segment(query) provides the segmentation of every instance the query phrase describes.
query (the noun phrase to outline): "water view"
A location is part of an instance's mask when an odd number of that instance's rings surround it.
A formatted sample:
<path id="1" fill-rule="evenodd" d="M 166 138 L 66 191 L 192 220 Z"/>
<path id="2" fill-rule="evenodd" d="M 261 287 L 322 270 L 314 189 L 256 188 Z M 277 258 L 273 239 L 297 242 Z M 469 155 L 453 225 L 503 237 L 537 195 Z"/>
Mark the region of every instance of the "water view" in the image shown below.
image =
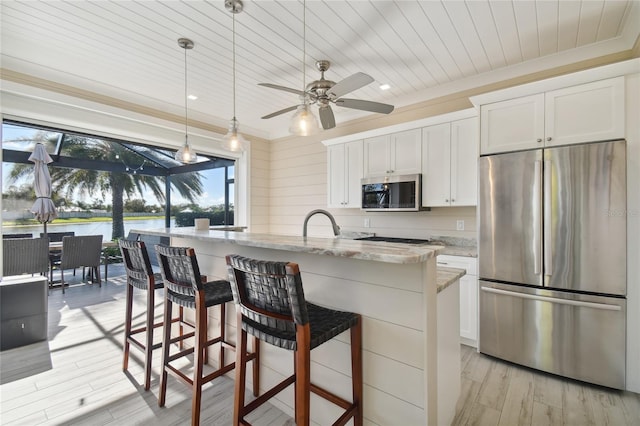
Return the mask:
<path id="1" fill-rule="evenodd" d="M 103 235 L 103 240 L 107 241 L 112 239 L 112 222 L 100 222 L 67 224 L 56 224 L 55 220 L 47 225 L 47 232 L 68 232 L 73 231 L 77 235 Z M 124 220 L 125 236 L 132 229 L 164 228 L 165 224 L 164 218 L 159 219 L 131 220 Z M 23 225 L 9 226 L 3 225 L 2 229 L 2 233 L 6 234 L 17 233 L 31 233 L 37 236 L 44 230 L 44 225 L 31 225 L 21 226 Z M 171 227 L 175 227 L 175 221 L 171 218 Z"/>

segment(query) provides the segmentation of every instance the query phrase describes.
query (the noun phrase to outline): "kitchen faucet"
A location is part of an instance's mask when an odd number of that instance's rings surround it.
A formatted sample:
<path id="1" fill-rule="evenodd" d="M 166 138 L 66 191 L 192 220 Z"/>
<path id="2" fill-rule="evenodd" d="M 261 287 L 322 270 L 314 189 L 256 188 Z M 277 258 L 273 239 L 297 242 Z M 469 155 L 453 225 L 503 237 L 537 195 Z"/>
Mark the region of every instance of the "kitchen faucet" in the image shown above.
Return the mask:
<path id="1" fill-rule="evenodd" d="M 317 209 L 308 213 L 304 220 L 303 229 L 303 237 L 307 237 L 307 225 L 309 220 L 313 215 L 318 214 L 323 214 L 327 216 L 330 220 L 333 228 L 334 235 L 337 236 L 340 234 L 340 228 L 337 224 L 334 217 L 328 211 L 321 209 Z"/>

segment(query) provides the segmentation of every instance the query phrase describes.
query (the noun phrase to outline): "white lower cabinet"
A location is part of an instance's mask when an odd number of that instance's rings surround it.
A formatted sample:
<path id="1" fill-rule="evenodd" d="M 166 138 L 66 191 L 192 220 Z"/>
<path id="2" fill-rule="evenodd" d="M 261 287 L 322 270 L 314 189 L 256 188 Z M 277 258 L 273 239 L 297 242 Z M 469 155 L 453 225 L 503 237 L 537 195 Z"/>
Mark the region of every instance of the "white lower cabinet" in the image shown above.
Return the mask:
<path id="1" fill-rule="evenodd" d="M 477 258 L 459 256 L 443 255 L 439 255 L 436 263 L 440 266 L 444 266 L 454 268 L 463 269 L 467 272 L 460 280 L 460 332 L 461 342 L 470 346 L 477 347 L 478 333 L 478 289 L 477 262 Z"/>

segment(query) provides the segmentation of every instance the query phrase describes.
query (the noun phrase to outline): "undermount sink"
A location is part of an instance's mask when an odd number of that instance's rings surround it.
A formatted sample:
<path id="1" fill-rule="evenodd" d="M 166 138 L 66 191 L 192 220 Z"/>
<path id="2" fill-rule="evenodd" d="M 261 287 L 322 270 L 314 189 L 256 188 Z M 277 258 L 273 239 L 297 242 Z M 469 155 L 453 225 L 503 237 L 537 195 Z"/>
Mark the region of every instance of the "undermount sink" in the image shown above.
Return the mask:
<path id="1" fill-rule="evenodd" d="M 382 242 L 409 244 L 417 245 L 424 244 L 431 244 L 430 240 L 421 239 L 403 238 L 394 237 L 374 236 L 369 237 L 355 238 L 355 240 L 367 241 Z"/>

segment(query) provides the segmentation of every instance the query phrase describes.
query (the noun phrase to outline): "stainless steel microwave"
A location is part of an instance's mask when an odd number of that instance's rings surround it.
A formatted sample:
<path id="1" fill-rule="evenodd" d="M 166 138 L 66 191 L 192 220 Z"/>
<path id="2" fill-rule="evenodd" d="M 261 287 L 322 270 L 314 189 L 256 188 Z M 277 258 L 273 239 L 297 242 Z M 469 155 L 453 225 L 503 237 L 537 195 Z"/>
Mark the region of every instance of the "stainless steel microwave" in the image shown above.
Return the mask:
<path id="1" fill-rule="evenodd" d="M 410 174 L 408 175 L 397 175 L 365 178 L 361 180 L 362 196 L 362 200 L 361 209 L 368 211 L 416 211 L 421 210 L 421 174 Z"/>

